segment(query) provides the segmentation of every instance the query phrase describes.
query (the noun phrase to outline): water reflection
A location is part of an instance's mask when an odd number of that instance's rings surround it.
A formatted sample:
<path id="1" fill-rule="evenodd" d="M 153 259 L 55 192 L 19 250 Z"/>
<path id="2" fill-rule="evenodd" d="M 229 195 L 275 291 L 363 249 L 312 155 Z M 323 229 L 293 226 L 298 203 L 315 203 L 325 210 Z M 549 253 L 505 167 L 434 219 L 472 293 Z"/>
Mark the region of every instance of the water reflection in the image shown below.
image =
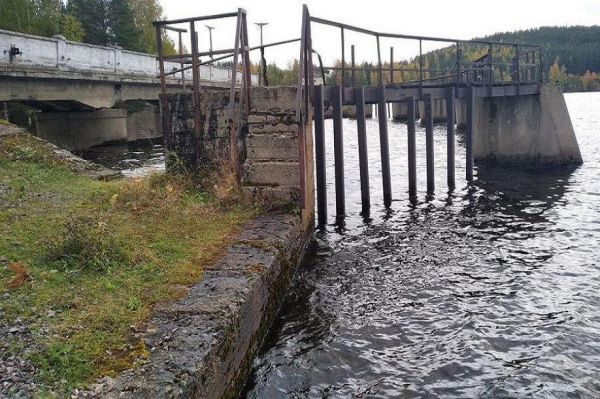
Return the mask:
<path id="1" fill-rule="evenodd" d="M 308 256 L 294 277 L 293 284 L 249 380 L 246 396 L 256 398 L 293 397 L 520 397 L 528 395 L 539 397 L 600 396 L 600 268 L 600 211 L 598 203 L 600 160 L 600 116 L 589 108 L 589 103 L 600 102 L 600 97 L 566 97 L 586 164 L 577 169 L 540 175 L 494 168 L 477 168 L 477 179 L 471 187 L 464 184 L 464 148 L 457 145 L 457 189 L 450 193 L 445 186 L 445 133 L 442 125 L 435 128 L 437 193 L 427 198 L 425 191 L 424 133 L 418 133 L 419 197 L 409 202 L 405 169 L 405 124 L 390 125 L 390 146 L 395 199 L 390 209 L 382 207 L 377 123 L 368 124 L 369 133 L 372 209 L 368 218 L 361 214 L 355 135 L 351 121 L 345 121 L 348 216 L 335 220 L 316 235 Z M 333 198 L 332 153 L 327 157 L 329 198 Z M 333 215 L 336 209 L 332 203 L 328 214 Z"/>

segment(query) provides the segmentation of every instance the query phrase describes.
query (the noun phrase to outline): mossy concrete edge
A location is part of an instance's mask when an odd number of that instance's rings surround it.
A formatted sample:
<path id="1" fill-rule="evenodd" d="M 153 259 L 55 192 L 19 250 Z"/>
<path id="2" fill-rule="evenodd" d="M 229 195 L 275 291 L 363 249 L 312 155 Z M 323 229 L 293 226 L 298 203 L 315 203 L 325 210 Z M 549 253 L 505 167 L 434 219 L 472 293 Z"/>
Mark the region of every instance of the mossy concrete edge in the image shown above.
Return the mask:
<path id="1" fill-rule="evenodd" d="M 257 217 L 245 225 L 237 241 L 228 247 L 226 254 L 220 261 L 205 270 L 202 280 L 190 289 L 184 298 L 174 303 L 157 309 L 150 323 L 144 340 L 150 354 L 145 363 L 114 378 L 106 378 L 92 388 L 93 396 L 105 398 L 230 398 L 238 396 L 243 387 L 251 369 L 252 362 L 278 309 L 293 272 L 301 260 L 312 231 L 312 225 L 302 222 L 301 217 L 285 214 L 271 214 Z"/>

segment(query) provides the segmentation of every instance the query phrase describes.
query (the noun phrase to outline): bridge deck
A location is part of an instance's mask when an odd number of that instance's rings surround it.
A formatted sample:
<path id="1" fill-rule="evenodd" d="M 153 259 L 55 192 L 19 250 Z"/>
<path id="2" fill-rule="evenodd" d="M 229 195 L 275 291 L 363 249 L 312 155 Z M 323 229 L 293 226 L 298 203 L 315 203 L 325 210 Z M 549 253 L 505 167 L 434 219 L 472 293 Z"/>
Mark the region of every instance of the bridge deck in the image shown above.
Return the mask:
<path id="1" fill-rule="evenodd" d="M 416 100 L 424 100 L 425 96 L 430 96 L 434 99 L 446 99 L 449 88 L 455 88 L 455 98 L 467 98 L 470 87 L 472 87 L 474 97 L 495 97 L 539 94 L 540 83 L 529 83 L 519 85 L 507 84 L 495 84 L 491 87 L 486 85 L 475 85 L 469 86 L 465 84 L 460 85 L 457 91 L 454 84 L 437 85 L 433 85 L 418 87 L 386 86 L 384 90 L 386 103 L 400 102 L 404 101 L 408 98 L 413 98 Z M 375 104 L 379 102 L 381 97 L 381 87 L 375 87 L 372 86 L 364 88 L 364 100 L 366 104 Z M 354 94 L 355 95 L 354 87 L 343 87 L 343 105 L 351 105 L 355 104 Z M 334 101 L 335 91 L 339 90 L 339 86 L 323 86 L 323 95 L 326 102 Z"/>

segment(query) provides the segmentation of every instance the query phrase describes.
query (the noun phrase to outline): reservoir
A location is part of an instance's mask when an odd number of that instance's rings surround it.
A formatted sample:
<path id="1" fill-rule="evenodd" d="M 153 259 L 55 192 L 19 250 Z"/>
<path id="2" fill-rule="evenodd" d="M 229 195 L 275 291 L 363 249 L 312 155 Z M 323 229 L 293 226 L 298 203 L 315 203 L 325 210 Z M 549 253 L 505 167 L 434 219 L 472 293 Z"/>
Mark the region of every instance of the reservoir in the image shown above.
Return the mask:
<path id="1" fill-rule="evenodd" d="M 370 214 L 361 214 L 356 121 L 344 118 L 347 216 L 317 231 L 306 258 L 295 275 L 283 305 L 255 363 L 244 394 L 249 398 L 394 397 L 600 397 L 600 93 L 578 93 L 565 96 L 585 164 L 573 169 L 532 174 L 526 170 L 504 169 L 497 166 L 477 167 L 473 185 L 466 185 L 463 134 L 457 133 L 457 188 L 449 193 L 446 186 L 446 125 L 435 126 L 436 193 L 426 197 L 424 127 L 417 130 L 418 201 L 408 200 L 406 123 L 389 123 L 393 202 L 389 210 L 383 207 L 377 119 L 367 120 L 372 205 Z M 330 119 L 326 123 L 329 215 L 335 215 L 333 168 L 333 127 Z"/>

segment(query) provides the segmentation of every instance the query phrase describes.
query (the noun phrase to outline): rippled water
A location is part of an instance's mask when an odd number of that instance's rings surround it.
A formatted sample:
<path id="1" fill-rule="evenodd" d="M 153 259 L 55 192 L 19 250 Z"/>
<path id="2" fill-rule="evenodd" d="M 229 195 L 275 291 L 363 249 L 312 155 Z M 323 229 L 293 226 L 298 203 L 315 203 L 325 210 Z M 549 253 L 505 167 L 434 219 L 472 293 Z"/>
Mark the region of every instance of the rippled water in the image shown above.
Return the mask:
<path id="1" fill-rule="evenodd" d="M 152 172 L 164 170 L 164 145 L 160 143 L 148 140 L 141 140 L 135 142 L 110 144 L 94 147 L 82 153 L 81 156 L 85 159 L 92 161 L 109 168 L 120 171 L 127 177 L 145 175 Z"/>
<path id="2" fill-rule="evenodd" d="M 470 189 L 464 182 L 464 148 L 459 134 L 457 150 L 457 191 L 448 195 L 445 183 L 445 126 L 435 127 L 437 192 L 428 200 L 422 190 L 417 203 L 407 201 L 406 150 L 406 124 L 389 123 L 394 202 L 388 212 L 382 206 L 377 120 L 368 121 L 372 204 L 371 217 L 361 217 L 355 121 L 344 120 L 348 215 L 344 224 L 330 224 L 316 238 L 305 261 L 296 274 L 279 315 L 255 364 L 245 393 L 252 398 L 317 397 L 600 397 L 600 93 L 567 95 L 566 99 L 585 163 L 573 170 L 534 176 L 524 172 L 476 168 L 477 179 Z M 332 124 L 327 121 L 329 213 L 334 216 Z M 420 130 L 418 145 L 419 188 L 425 190 L 424 130 Z"/>

